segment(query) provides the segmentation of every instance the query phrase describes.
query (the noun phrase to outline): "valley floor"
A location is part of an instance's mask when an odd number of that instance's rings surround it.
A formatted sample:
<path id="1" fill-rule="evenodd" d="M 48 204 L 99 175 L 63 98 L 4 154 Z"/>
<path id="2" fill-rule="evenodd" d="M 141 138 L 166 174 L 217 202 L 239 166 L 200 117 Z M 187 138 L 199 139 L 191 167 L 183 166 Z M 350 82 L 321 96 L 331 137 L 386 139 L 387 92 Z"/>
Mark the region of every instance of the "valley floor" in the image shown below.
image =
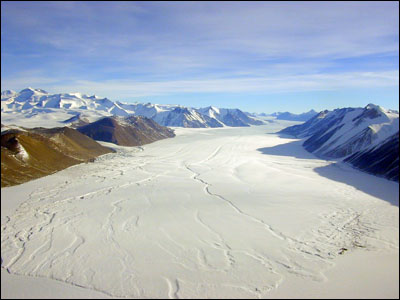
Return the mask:
<path id="1" fill-rule="evenodd" d="M 101 156 L 93 163 L 76 165 L 50 176 L 1 190 L 1 294 L 2 298 L 24 297 L 93 298 L 109 297 L 154 298 L 317 298 L 325 297 L 399 298 L 399 184 L 316 158 L 303 149 L 297 140 L 281 138 L 272 134 L 288 124 L 275 122 L 268 125 L 245 128 L 189 129 L 177 128 L 177 137 L 152 143 L 141 148 L 117 147 L 118 152 Z"/>

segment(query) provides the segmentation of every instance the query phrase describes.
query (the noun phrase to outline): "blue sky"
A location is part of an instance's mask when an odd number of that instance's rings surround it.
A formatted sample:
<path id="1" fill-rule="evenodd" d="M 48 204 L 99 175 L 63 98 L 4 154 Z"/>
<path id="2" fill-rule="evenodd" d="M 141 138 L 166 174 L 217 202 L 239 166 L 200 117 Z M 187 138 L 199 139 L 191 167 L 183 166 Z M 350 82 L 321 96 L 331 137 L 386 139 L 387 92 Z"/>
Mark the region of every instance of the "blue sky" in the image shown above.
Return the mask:
<path id="1" fill-rule="evenodd" d="M 107 97 L 112 100 L 178 104 L 196 107 L 212 105 L 219 107 L 235 107 L 252 112 L 290 111 L 298 113 L 312 109 L 319 110 L 353 106 L 364 106 L 371 102 L 387 108 L 399 109 L 399 5 L 397 1 L 385 2 L 165 2 L 23 2 L 1 1 L 1 89 L 21 90 L 26 87 L 42 88 L 52 93 L 79 92 Z"/>

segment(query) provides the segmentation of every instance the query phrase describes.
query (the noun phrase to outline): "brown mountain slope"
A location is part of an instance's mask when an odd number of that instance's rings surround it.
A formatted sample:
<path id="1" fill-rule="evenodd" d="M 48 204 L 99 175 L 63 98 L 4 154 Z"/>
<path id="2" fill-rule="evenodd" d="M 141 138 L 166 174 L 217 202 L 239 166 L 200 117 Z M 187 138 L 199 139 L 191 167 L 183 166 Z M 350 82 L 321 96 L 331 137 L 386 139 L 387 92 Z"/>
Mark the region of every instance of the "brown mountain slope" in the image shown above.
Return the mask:
<path id="1" fill-rule="evenodd" d="M 88 137 L 71 128 L 64 127 L 51 129 L 37 128 L 20 130 L 14 129 L 1 132 L 1 186 L 4 187 L 18 184 L 50 174 L 76 164 L 89 161 L 98 156 L 113 151 L 110 149 L 102 146 Z"/>
<path id="2" fill-rule="evenodd" d="M 175 136 L 173 130 L 158 124 L 154 121 L 145 117 L 135 116 L 130 116 L 125 118 L 113 116 L 115 117 L 106 117 L 84 126 L 77 128 L 78 131 L 96 140 L 114 143 L 123 146 L 137 146 L 150 143 L 162 139 Z"/>

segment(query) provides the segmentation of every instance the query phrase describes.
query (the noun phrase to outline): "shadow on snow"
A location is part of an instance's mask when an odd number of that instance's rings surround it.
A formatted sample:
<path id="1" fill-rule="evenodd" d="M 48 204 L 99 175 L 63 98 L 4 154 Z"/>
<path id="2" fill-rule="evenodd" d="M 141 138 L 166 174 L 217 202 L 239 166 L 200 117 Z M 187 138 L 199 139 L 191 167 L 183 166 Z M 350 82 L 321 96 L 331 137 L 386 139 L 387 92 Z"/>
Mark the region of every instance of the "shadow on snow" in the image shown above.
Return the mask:
<path id="1" fill-rule="evenodd" d="M 313 169 L 316 173 L 323 177 L 352 186 L 357 189 L 372 196 L 386 201 L 396 206 L 399 206 L 399 184 L 396 182 L 360 171 L 351 167 L 350 165 L 341 163 L 334 163 Z M 320 159 L 313 154 L 306 151 L 302 146 L 303 140 L 298 140 L 270 147 L 267 147 L 256 149 L 263 154 L 278 156 L 288 156 L 300 159 Z M 286 138 L 288 136 L 281 136 Z"/>

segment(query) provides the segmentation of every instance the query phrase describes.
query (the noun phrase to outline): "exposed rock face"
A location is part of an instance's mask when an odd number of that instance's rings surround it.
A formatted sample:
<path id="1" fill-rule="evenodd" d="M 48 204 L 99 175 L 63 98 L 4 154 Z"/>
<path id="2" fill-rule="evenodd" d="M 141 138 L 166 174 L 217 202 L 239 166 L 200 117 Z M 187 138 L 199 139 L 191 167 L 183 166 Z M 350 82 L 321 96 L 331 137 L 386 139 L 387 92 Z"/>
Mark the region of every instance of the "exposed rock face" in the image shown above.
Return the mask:
<path id="1" fill-rule="evenodd" d="M 66 127 L 62 128 L 55 128 L 49 129 L 41 128 L 25 129 L 21 130 L 17 129 L 6 130 L 1 133 L 1 187 L 10 186 L 48 175 L 73 165 L 91 160 L 100 155 L 112 152 L 112 150 L 102 146 L 90 138 L 71 128 Z"/>
<path id="2" fill-rule="evenodd" d="M 399 181 L 399 132 L 398 132 L 377 146 L 356 153 L 346 158 L 344 161 L 365 172 L 376 175 L 381 176 L 394 181 Z"/>
<path id="3" fill-rule="evenodd" d="M 175 136 L 173 130 L 162 126 L 150 119 L 144 117 L 130 116 L 125 118 L 115 117 L 106 117 L 92 123 L 77 128 L 78 131 L 96 140 L 114 143 L 123 146 L 137 146 L 150 143 L 158 140 Z"/>

